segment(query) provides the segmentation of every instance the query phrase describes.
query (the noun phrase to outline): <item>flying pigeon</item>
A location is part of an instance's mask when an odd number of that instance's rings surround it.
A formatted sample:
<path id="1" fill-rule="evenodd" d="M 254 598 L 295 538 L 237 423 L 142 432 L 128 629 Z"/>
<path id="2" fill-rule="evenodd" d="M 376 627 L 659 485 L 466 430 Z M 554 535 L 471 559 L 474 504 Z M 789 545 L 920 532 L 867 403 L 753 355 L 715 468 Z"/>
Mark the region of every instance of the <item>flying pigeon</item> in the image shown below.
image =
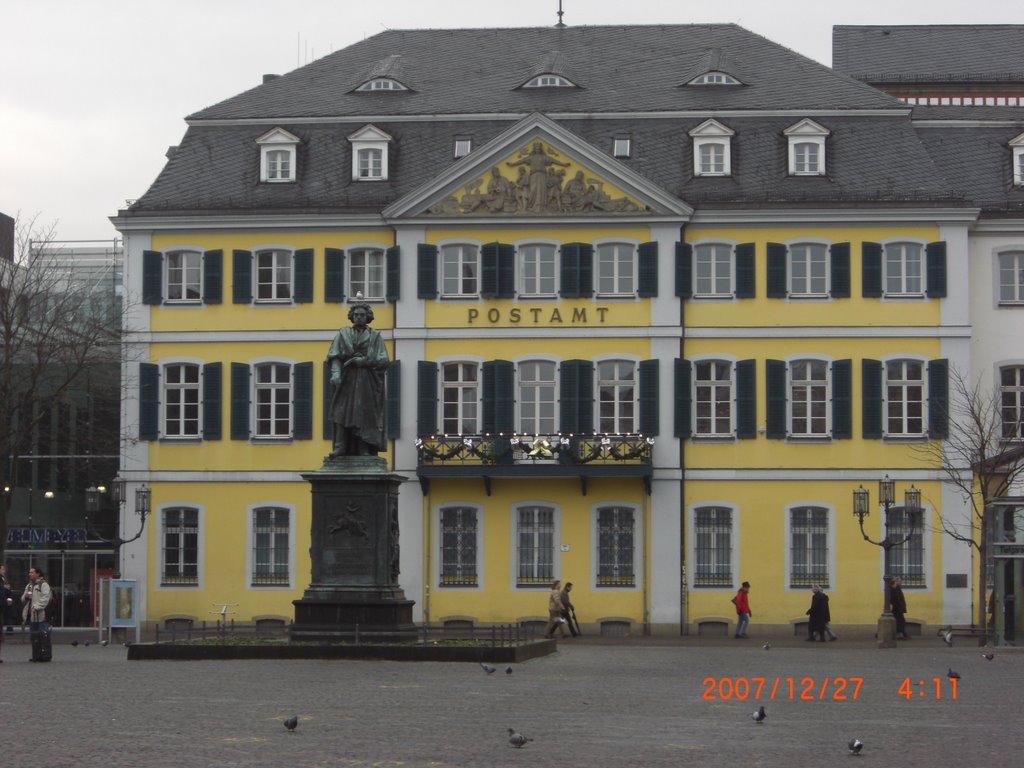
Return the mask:
<path id="1" fill-rule="evenodd" d="M 767 717 L 764 706 L 760 706 L 758 710 L 750 715 L 756 723 L 761 724 Z"/>
<path id="2" fill-rule="evenodd" d="M 509 675 L 513 674 L 513 667 L 510 665 L 506 667 L 505 672 L 508 676 Z"/>
<path id="3" fill-rule="evenodd" d="M 948 678 L 952 680 L 953 679 L 960 679 L 961 677 L 959 673 L 949 668 L 948 671 Z"/>
<path id="4" fill-rule="evenodd" d="M 762 647 L 765 650 L 769 650 L 771 647 L 769 643 L 770 642 L 765 642 Z"/>
<path id="5" fill-rule="evenodd" d="M 946 645 L 951 647 L 953 644 L 953 634 L 951 630 L 947 630 L 942 636 L 943 641 Z"/>
<path id="6" fill-rule="evenodd" d="M 496 668 L 489 664 L 485 662 L 481 662 L 480 665 L 483 670 L 489 675 L 494 673 L 496 670 Z"/>
<path id="7" fill-rule="evenodd" d="M 982 654 L 982 657 L 989 661 L 993 660 L 994 658 L 994 653 L 988 652 Z"/>
<path id="8" fill-rule="evenodd" d="M 290 732 L 294 732 L 298 724 L 298 716 L 294 716 L 283 721 L 286 729 Z"/>
<path id="9" fill-rule="evenodd" d="M 522 748 L 526 743 L 534 741 L 532 740 L 534 739 L 526 737 L 512 728 L 508 728 L 509 738 L 509 742 L 513 747 Z"/>
<path id="10" fill-rule="evenodd" d="M 848 747 L 850 751 L 851 756 L 859 756 L 863 748 L 864 744 L 858 739 L 854 738 L 849 742 Z"/>

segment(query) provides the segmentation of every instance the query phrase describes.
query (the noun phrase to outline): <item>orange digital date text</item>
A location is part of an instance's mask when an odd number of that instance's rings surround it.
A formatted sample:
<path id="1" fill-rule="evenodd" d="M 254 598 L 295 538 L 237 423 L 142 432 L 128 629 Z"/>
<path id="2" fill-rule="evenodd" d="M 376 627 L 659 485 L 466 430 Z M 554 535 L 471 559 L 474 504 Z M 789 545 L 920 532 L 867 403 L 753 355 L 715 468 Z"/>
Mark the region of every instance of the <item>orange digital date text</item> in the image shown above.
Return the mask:
<path id="1" fill-rule="evenodd" d="M 859 677 L 827 677 L 820 679 L 809 677 L 705 677 L 703 681 L 703 699 L 708 700 L 752 700 L 756 701 L 793 700 L 833 700 L 837 701 L 857 700 L 863 679 Z"/>

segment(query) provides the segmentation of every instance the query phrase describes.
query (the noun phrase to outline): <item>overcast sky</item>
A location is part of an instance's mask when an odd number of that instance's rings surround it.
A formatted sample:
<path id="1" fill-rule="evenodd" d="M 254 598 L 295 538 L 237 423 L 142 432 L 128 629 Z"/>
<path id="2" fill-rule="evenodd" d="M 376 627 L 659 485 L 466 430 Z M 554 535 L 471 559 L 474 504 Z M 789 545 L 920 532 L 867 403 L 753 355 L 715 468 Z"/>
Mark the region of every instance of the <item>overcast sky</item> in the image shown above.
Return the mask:
<path id="1" fill-rule="evenodd" d="M 263 73 L 281 74 L 385 29 L 554 25 L 559 0 L 518 0 L 502 3 L 481 0 L 393 0 L 374 2 L 347 0 L 121 0 L 0 0 L 0 212 L 56 223 L 59 240 L 113 239 L 118 235 L 108 220 L 129 199 L 140 197 L 159 173 L 167 148 L 179 142 L 185 130 L 184 116 L 260 84 Z M 853 3 L 808 3 L 804 0 L 737 0 L 725 5 L 648 0 L 562 0 L 568 25 L 735 23 L 820 62 L 831 64 L 831 27 L 836 24 L 1024 24 L 1024 5 L 1000 0 L 863 0 Z"/>

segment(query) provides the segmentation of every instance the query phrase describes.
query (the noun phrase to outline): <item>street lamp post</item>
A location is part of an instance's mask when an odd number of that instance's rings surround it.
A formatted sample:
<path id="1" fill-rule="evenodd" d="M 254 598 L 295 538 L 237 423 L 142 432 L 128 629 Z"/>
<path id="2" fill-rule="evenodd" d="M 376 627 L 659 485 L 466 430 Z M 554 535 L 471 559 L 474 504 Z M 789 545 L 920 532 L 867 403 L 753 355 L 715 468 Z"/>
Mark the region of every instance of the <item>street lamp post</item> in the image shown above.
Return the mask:
<path id="1" fill-rule="evenodd" d="M 892 571 L 891 550 L 907 542 L 915 532 L 921 510 L 920 491 L 913 485 L 904 492 L 904 503 L 903 507 L 908 519 L 908 528 L 906 534 L 898 539 L 894 539 L 890 532 L 890 509 L 895 503 L 895 482 L 887 476 L 879 482 L 879 502 L 883 508 L 885 535 L 881 541 L 873 540 L 864 530 L 864 518 L 870 515 L 870 503 L 869 492 L 862 485 L 853 491 L 853 512 L 858 519 L 860 530 L 864 540 L 882 548 L 884 555 L 883 594 L 883 608 L 878 620 L 876 636 L 879 648 L 896 647 L 896 622 L 891 610 L 891 589 Z"/>

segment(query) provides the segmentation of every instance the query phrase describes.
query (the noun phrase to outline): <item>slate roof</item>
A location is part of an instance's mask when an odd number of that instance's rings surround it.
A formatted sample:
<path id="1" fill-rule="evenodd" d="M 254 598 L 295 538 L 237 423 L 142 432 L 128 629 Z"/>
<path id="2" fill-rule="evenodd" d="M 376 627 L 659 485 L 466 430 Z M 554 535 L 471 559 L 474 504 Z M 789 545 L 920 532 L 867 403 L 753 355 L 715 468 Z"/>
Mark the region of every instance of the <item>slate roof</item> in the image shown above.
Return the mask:
<path id="1" fill-rule="evenodd" d="M 262 213 L 286 212 L 375 213 L 452 167 L 454 138 L 469 136 L 477 149 L 511 127 L 524 112 L 559 116 L 557 123 L 610 156 L 614 137 L 631 136 L 633 155 L 621 163 L 691 206 L 765 206 L 949 202 L 958 199 L 911 126 L 906 104 L 734 25 L 694 25 L 523 29 L 390 31 L 373 37 L 191 116 L 190 128 L 153 185 L 125 214 Z M 711 115 L 737 132 L 732 141 L 733 177 L 693 177 L 692 141 L 687 133 Z M 828 129 L 826 177 L 789 177 L 785 129 L 809 116 Z M 351 149 L 346 137 L 371 122 L 394 138 L 389 147 L 390 178 L 384 182 L 352 182 Z M 296 184 L 259 184 L 259 149 L 254 140 L 276 125 L 298 136 Z M 679 86 L 686 73 L 708 65 L 709 53 L 742 71 L 744 86 Z M 400 65 L 414 92 L 352 92 L 382 61 Z M 523 89 L 519 87 L 539 67 L 554 61 L 583 76 L 582 88 Z M 614 115 L 595 119 L 589 113 L 610 112 Z"/>
<path id="2" fill-rule="evenodd" d="M 1024 25 L 876 25 L 850 26 L 838 25 L 833 27 L 833 68 L 866 82 L 877 83 L 945 83 L 1024 82 Z"/>

